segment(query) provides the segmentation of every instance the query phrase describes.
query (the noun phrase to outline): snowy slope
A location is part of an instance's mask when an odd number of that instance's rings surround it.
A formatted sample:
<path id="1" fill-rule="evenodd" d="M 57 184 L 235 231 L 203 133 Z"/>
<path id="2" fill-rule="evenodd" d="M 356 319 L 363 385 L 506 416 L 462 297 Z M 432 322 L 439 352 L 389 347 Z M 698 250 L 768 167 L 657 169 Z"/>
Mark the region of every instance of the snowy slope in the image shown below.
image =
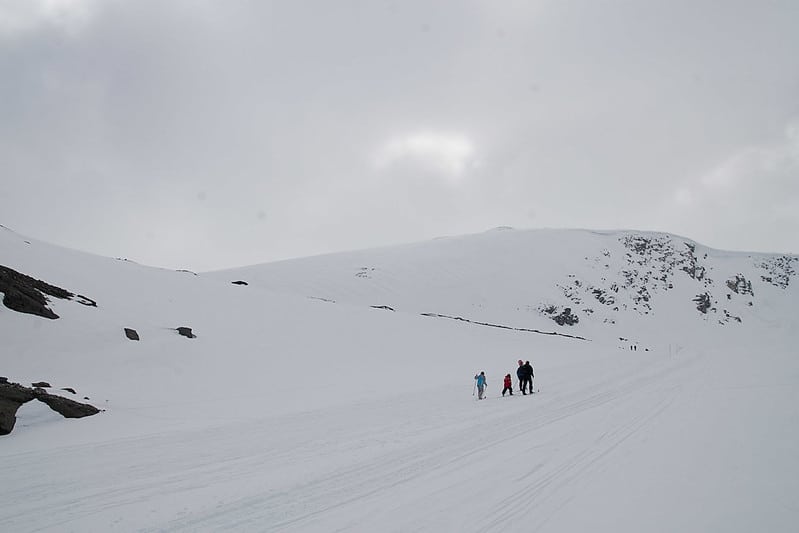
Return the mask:
<path id="1" fill-rule="evenodd" d="M 21 407 L 15 432 L 0 439 L 4 483 L 0 489 L 0 522 L 7 531 L 576 531 L 794 531 L 799 515 L 799 372 L 794 258 L 721 252 L 697 246 L 689 258 L 679 237 L 621 232 L 498 231 L 400 247 L 325 256 L 199 275 L 157 269 L 50 246 L 0 228 L 0 264 L 96 300 L 97 308 L 51 298 L 57 321 L 0 308 L 0 375 L 25 384 L 44 379 L 57 388 L 73 387 L 105 412 L 78 420 L 62 419 L 34 401 Z M 513 370 L 518 357 L 533 361 L 540 395 L 500 398 L 501 376 Z M 420 315 L 434 313 L 503 325 L 584 336 L 587 340 L 483 326 Z M 571 307 L 581 318 L 575 326 L 558 326 L 540 307 Z M 592 290 L 633 279 L 615 295 L 619 310 L 599 302 Z M 489 400 L 474 402 L 472 375 L 480 369 L 488 374 Z M 706 314 L 699 312 L 693 298 L 706 291 L 712 303 Z M 725 282 L 740 274 L 754 294 Z M 191 326 L 198 338 L 184 339 L 173 329 Z M 136 328 L 140 342 L 126 340 L 123 327 Z M 668 276 L 653 283 L 655 265 Z M 645 248 L 628 237 L 651 239 Z M 635 298 L 644 287 L 650 301 Z"/>
<path id="2" fill-rule="evenodd" d="M 689 330 L 693 334 L 707 331 L 706 323 L 715 325 L 760 324 L 794 324 L 795 313 L 786 315 L 776 311 L 797 295 L 795 279 L 799 258 L 795 256 L 725 252 L 711 249 L 685 238 L 661 233 L 622 231 L 614 232 L 551 230 L 516 230 L 500 228 L 481 234 L 445 238 L 410 245 L 298 259 L 206 274 L 219 280 L 243 280 L 255 286 L 298 295 L 364 306 L 388 306 L 400 312 L 443 314 L 488 323 L 598 338 L 639 336 L 643 327 L 650 342 L 654 337 L 673 342 L 675 331 Z M 568 308 L 577 322 L 571 325 L 559 324 L 552 320 Z M 704 298 L 709 305 L 705 311 L 697 309 Z M 672 331 L 664 331 L 663 324 L 669 324 Z"/>

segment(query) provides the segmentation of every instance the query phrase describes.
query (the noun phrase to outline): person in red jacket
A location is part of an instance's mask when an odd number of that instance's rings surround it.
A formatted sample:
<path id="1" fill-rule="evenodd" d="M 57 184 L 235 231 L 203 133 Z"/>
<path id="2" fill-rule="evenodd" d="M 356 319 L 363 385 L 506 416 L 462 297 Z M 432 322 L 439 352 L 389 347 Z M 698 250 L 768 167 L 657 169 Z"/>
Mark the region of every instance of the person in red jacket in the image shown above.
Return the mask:
<path id="1" fill-rule="evenodd" d="M 509 392 L 511 396 L 512 394 L 513 396 L 512 388 L 512 384 L 511 375 L 507 373 L 504 379 L 504 388 L 502 392 L 502 396 L 504 397 L 506 392 Z"/>

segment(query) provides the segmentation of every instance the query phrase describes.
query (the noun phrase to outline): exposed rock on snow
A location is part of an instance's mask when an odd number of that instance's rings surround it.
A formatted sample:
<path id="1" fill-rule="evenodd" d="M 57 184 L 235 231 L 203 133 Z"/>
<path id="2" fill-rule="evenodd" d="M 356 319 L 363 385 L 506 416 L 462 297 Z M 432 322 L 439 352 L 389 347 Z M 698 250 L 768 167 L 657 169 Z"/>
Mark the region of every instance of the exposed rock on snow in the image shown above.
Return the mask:
<path id="1" fill-rule="evenodd" d="M 31 388 L 15 383 L 2 382 L 0 386 L 0 435 L 8 435 L 15 427 L 17 411 L 23 404 L 36 399 L 46 404 L 52 409 L 66 418 L 80 418 L 97 414 L 100 410 L 89 404 L 80 403 L 70 399 L 48 393 L 41 388 Z"/>
<path id="2" fill-rule="evenodd" d="M 68 291 L 18 272 L 10 268 L 0 265 L 0 292 L 4 292 L 3 304 L 7 307 L 18 312 L 32 314 L 51 319 L 59 318 L 47 305 L 48 301 L 45 294 L 62 299 L 71 299 L 74 295 Z"/>
<path id="3" fill-rule="evenodd" d="M 793 265 L 794 262 L 799 261 L 799 257 L 783 256 L 778 256 L 765 259 L 756 264 L 757 267 L 766 271 L 769 275 L 761 275 L 762 280 L 775 286 L 780 288 L 785 289 L 789 286 L 791 278 L 796 275 Z"/>
<path id="4" fill-rule="evenodd" d="M 230 282 L 235 285 L 247 286 L 249 284 L 245 281 L 241 280 L 237 280 L 237 281 Z"/>
<path id="5" fill-rule="evenodd" d="M 579 322 L 579 318 L 577 315 L 573 314 L 571 308 L 566 307 L 558 315 L 552 317 L 555 322 L 559 325 L 563 326 L 564 325 L 573 326 Z"/>
<path id="6" fill-rule="evenodd" d="M 708 310 L 711 309 L 711 303 L 710 296 L 707 292 L 696 296 L 693 300 L 696 304 L 697 310 L 704 314 L 707 314 Z"/>
<path id="7" fill-rule="evenodd" d="M 192 328 L 186 327 L 180 327 L 176 328 L 176 330 L 179 334 L 185 337 L 190 338 L 197 338 L 195 337 L 197 336 L 192 333 Z"/>
<path id="8" fill-rule="evenodd" d="M 60 317 L 47 307 L 48 302 L 47 295 L 61 299 L 73 299 L 77 298 L 77 302 L 87 306 L 98 307 L 95 301 L 83 295 L 76 295 L 66 290 L 31 277 L 4 266 L 0 265 L 0 292 L 4 293 L 3 304 L 7 307 L 18 312 L 32 314 L 50 319 L 56 319 Z"/>
<path id="9" fill-rule="evenodd" d="M 80 294 L 79 294 L 75 296 L 77 303 L 91 307 L 97 307 L 97 305 L 96 301 L 92 300 L 92 299 Z"/>
<path id="10" fill-rule="evenodd" d="M 371 272 L 372 274 L 375 270 L 374 266 L 373 268 L 366 267 L 360 267 L 356 273 L 355 276 L 356 277 L 364 279 L 371 279 L 372 277 Z"/>
<path id="11" fill-rule="evenodd" d="M 317 300 L 329 303 L 336 303 L 336 301 L 328 298 L 318 297 L 312 296 L 307 297 L 310 299 Z"/>
<path id="12" fill-rule="evenodd" d="M 130 340 L 137 341 L 141 340 L 136 330 L 131 328 L 124 328 L 124 330 L 126 337 Z"/>
<path id="13" fill-rule="evenodd" d="M 624 259 L 624 264 L 618 271 L 614 271 L 614 263 L 619 266 L 619 261 L 607 247 L 596 257 L 585 256 L 586 263 L 603 271 L 600 282 L 577 279 L 574 274 L 567 274 L 567 282 L 557 284 L 566 301 L 545 304 L 538 308 L 545 316 L 556 319 L 560 308 L 566 305 L 576 306 L 588 316 L 595 311 L 592 307 L 583 307 L 583 302 L 591 298 L 613 312 L 600 317 L 604 323 L 614 323 L 616 312 L 634 311 L 641 315 L 649 315 L 655 312 L 658 297 L 676 286 L 694 285 L 692 301 L 703 315 L 717 314 L 719 324 L 741 323 L 743 319 L 735 312 L 744 302 L 735 302 L 730 292 L 725 295 L 732 307 L 727 309 L 718 307 L 718 300 L 726 297 L 717 291 L 724 286 L 737 295 L 755 297 L 753 282 L 740 272 L 724 281 L 712 279 L 713 263 L 706 253 L 698 252 L 698 244 L 667 234 L 644 234 L 636 232 L 625 232 L 617 239 L 627 250 Z M 753 267 L 765 271 L 761 276 L 762 281 L 785 290 L 796 273 L 793 265 L 799 258 L 791 256 L 760 257 L 751 262 Z M 569 325 L 565 317 L 555 320 L 559 325 Z M 748 307 L 754 306 L 754 300 L 745 302 Z"/>
<path id="14" fill-rule="evenodd" d="M 565 325 L 572 326 L 579 323 L 579 317 L 572 313 L 572 309 L 568 307 L 561 310 L 558 306 L 552 305 L 542 307 L 541 312 L 546 315 L 547 315 L 559 325 L 563 326 Z"/>
<path id="15" fill-rule="evenodd" d="M 747 281 L 743 274 L 739 274 L 732 278 L 726 281 L 726 284 L 729 289 L 737 294 L 748 295 L 754 296 L 754 294 L 751 281 Z"/>

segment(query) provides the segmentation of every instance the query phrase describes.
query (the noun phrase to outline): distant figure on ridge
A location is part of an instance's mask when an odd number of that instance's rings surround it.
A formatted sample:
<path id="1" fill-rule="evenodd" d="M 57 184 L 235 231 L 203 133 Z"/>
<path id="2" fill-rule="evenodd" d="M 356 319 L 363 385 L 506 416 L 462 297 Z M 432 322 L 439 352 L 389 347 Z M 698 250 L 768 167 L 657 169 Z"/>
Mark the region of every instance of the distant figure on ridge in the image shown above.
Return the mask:
<path id="1" fill-rule="evenodd" d="M 511 375 L 507 373 L 504 379 L 504 387 L 502 392 L 502 396 L 504 397 L 506 392 L 509 392 L 511 396 L 512 394 L 513 396 L 512 387 L 512 382 Z"/>
<path id="2" fill-rule="evenodd" d="M 484 394 L 485 388 L 487 383 L 486 378 L 484 371 L 481 371 L 479 374 L 474 376 L 476 382 L 478 393 L 478 400 L 484 399 Z"/>

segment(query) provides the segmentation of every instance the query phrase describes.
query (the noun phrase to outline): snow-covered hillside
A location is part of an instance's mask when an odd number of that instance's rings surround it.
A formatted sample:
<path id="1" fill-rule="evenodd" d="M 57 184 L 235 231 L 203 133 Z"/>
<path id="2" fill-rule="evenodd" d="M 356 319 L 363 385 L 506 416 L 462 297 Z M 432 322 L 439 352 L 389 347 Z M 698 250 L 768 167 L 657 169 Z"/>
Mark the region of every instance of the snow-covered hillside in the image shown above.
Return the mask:
<path id="1" fill-rule="evenodd" d="M 149 268 L 129 261 L 98 257 L 30 240 L 0 226 L 0 265 L 70 292 L 74 298 L 48 298 L 55 320 L 0 307 L 0 375 L 26 386 L 46 380 L 48 392 L 90 403 L 104 411 L 84 418 L 66 420 L 35 400 L 21 406 L 13 432 L 0 438 L 3 483 L 0 492 L 0 523 L 9 531 L 697 531 L 794 531 L 799 517 L 799 378 L 796 257 L 720 252 L 675 236 L 635 232 L 499 231 L 397 247 L 308 258 L 204 274 Z M 519 358 L 533 362 L 537 395 L 500 397 L 502 375 L 513 372 Z M 483 369 L 488 377 L 488 400 L 474 401 L 472 376 Z M 178 335 L 177 327 L 191 327 L 195 339 Z M 128 340 L 123 328 L 135 329 L 140 340 Z"/>
<path id="2" fill-rule="evenodd" d="M 483 234 L 444 238 L 411 245 L 298 259 L 208 274 L 219 280 L 239 280 L 262 288 L 341 303 L 391 308 L 396 311 L 451 316 L 484 323 L 597 338 L 630 337 L 672 341 L 687 329 L 693 334 L 707 331 L 709 325 L 764 324 L 791 324 L 796 315 L 777 312 L 796 294 L 798 256 L 723 252 L 708 248 L 688 239 L 663 233 L 544 230 L 524 231 L 501 228 Z"/>

